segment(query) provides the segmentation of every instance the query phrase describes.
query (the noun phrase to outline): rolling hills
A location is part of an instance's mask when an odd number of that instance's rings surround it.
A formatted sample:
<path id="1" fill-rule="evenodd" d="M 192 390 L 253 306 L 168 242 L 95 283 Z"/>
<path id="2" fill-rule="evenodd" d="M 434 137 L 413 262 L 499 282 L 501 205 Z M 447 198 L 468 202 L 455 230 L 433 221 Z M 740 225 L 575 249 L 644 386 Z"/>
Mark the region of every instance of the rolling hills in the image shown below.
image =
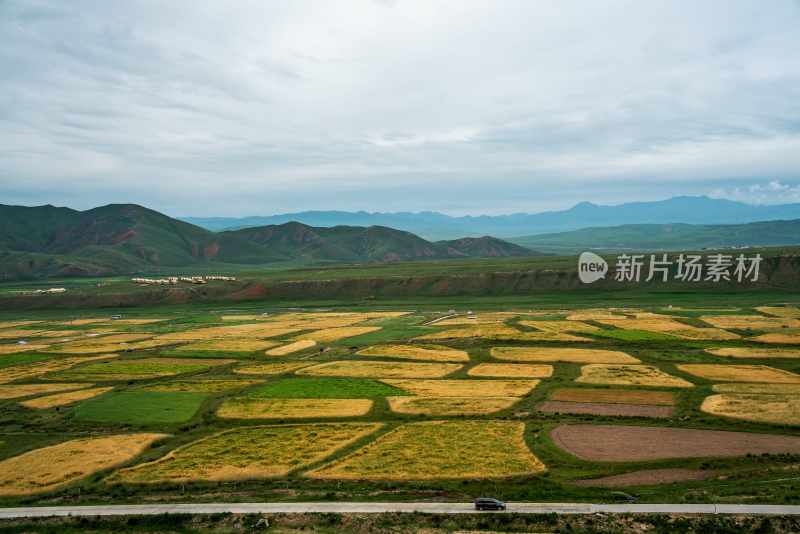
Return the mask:
<path id="1" fill-rule="evenodd" d="M 607 250 L 611 251 L 632 250 L 646 251 L 693 250 L 716 248 L 793 245 L 800 245 L 800 219 L 759 222 L 731 225 L 650 224 L 587 228 L 575 231 L 513 238 L 512 241 L 521 245 L 553 253 L 574 253 L 584 250 Z"/>
<path id="2" fill-rule="evenodd" d="M 349 226 L 318 228 L 295 222 L 216 233 L 137 205 L 129 204 L 113 204 L 83 211 L 51 206 L 25 207 L 0 205 L 0 279 L 10 279 L 73 275 L 106 275 L 156 271 L 161 268 L 185 268 L 203 265 L 231 268 L 237 265 L 259 265 L 289 263 L 297 265 L 344 262 L 385 262 L 428 259 L 483 257 L 527 256 L 535 253 L 523 247 L 490 237 L 472 238 L 438 243 L 425 240 L 409 232 L 378 226 L 363 227 Z"/>

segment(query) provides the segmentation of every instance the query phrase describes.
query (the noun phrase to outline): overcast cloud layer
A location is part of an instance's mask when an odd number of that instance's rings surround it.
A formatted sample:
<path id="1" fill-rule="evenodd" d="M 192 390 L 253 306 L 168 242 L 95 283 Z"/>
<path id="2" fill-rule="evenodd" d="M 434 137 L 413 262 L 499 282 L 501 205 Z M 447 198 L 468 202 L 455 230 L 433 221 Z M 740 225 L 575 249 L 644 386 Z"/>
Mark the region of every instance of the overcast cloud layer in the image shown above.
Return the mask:
<path id="1" fill-rule="evenodd" d="M 708 194 L 765 203 L 800 200 L 800 1 L 606 1 L 314 1 L 34 1 L 0 0 L 0 203 L 69 205 L 80 209 L 111 202 L 138 202 L 174 215 L 248 215 L 315 209 L 436 210 L 452 213 L 502 213 L 566 207 L 582 199 L 603 203 L 664 198 L 679 194 Z"/>

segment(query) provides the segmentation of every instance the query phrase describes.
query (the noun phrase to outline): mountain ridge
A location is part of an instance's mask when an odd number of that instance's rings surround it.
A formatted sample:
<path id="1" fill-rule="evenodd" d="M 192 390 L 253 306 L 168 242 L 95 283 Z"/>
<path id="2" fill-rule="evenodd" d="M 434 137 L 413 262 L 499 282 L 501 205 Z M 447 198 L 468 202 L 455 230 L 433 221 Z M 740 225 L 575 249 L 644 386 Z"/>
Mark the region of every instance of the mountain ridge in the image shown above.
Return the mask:
<path id="1" fill-rule="evenodd" d="M 516 213 L 504 215 L 479 215 L 451 216 L 436 212 L 426 211 L 417 212 L 309 211 L 266 216 L 232 217 L 178 217 L 183 220 L 214 230 L 280 223 L 295 220 L 314 226 L 359 225 L 381 225 L 412 232 L 426 239 L 439 240 L 490 235 L 500 238 L 509 238 L 576 230 L 581 228 L 630 224 L 730 224 L 800 218 L 800 203 L 773 205 L 756 205 L 704 196 L 677 196 L 665 200 L 632 202 L 615 205 L 603 205 L 584 201 L 564 210 L 555 210 L 536 213 Z"/>

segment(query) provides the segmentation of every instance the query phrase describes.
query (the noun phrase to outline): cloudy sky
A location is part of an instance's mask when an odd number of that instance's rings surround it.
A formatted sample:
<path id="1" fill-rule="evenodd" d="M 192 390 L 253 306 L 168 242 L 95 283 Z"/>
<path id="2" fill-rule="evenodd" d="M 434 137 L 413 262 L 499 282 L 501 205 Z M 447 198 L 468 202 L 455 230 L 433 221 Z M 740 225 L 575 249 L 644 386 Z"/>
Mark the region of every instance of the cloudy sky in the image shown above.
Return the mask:
<path id="1" fill-rule="evenodd" d="M 137 202 L 174 215 L 256 215 L 315 209 L 387 211 L 437 210 L 453 214 L 502 213 L 562 208 L 583 200 L 605 203 L 658 199 L 680 194 L 704 194 L 760 203 L 800 201 L 800 0 L 684 0 L 646 1 L 418 0 L 124 1 L 0 0 L 0 203 L 31 205 L 50 203 L 83 209 L 111 202 Z"/>

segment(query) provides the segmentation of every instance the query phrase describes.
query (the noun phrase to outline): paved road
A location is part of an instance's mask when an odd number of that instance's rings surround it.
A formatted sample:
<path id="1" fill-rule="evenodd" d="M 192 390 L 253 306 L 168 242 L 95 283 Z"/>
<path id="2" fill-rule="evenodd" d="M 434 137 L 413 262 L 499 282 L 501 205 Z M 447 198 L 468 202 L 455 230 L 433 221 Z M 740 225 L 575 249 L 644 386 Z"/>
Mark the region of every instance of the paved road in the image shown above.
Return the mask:
<path id="1" fill-rule="evenodd" d="M 325 512 L 348 513 L 412 512 L 441 513 L 475 513 L 472 503 L 415 503 L 409 502 L 381 503 L 318 502 L 314 503 L 219 503 L 197 504 L 130 505 L 78 506 L 0 508 L 0 519 L 57 516 L 91 516 L 176 514 L 251 513 L 320 513 Z M 800 515 L 800 505 L 750 505 L 632 504 L 535 503 L 534 503 L 509 503 L 507 512 L 544 514 L 639 513 L 722 514 L 747 514 Z"/>

